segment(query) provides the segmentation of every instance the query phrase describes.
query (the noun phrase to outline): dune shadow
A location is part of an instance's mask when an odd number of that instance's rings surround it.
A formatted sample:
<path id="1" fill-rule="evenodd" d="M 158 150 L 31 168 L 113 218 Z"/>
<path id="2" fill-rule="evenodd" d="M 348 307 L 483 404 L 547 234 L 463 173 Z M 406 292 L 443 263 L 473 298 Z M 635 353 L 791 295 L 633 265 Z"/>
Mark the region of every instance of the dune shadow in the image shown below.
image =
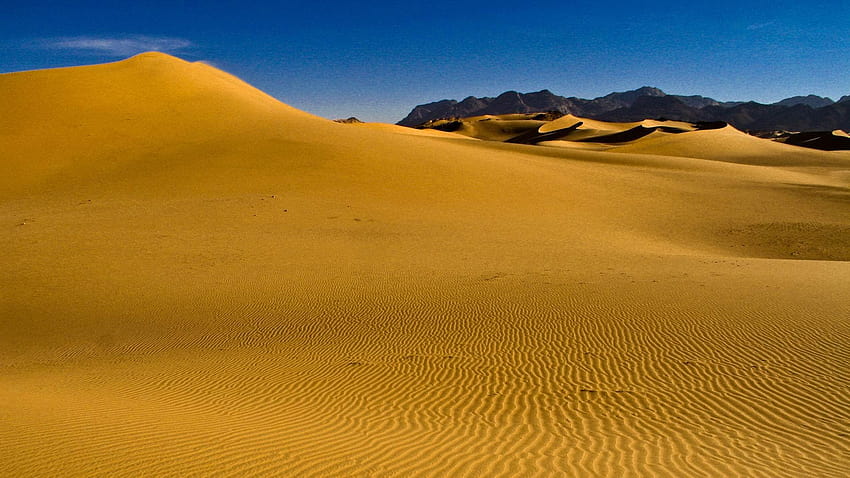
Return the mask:
<path id="1" fill-rule="evenodd" d="M 699 122 L 693 123 L 697 130 L 708 130 L 721 129 L 727 127 L 729 124 L 723 121 L 703 121 Z"/>
<path id="2" fill-rule="evenodd" d="M 637 140 L 663 128 L 658 127 L 650 127 L 638 126 L 628 130 L 616 133 L 577 140 L 577 142 L 610 143 L 623 143 Z M 682 132 L 684 131 L 674 128 L 664 128 L 666 130 L 672 130 L 678 132 Z"/>
<path id="3" fill-rule="evenodd" d="M 584 122 L 578 122 L 568 127 L 544 133 L 540 133 L 538 129 L 533 129 L 511 138 L 504 141 L 505 143 L 520 144 L 536 144 L 543 141 L 549 141 L 561 139 L 581 126 Z"/>
<path id="4" fill-rule="evenodd" d="M 803 132 L 790 134 L 783 142 L 787 144 L 821 150 L 828 151 L 835 151 L 850 150 L 850 137 L 837 136 L 830 131 L 825 132 Z"/>
<path id="5" fill-rule="evenodd" d="M 431 129 L 447 132 L 455 132 L 462 128 L 463 124 L 461 121 L 450 121 L 443 124 L 438 124 L 428 127 Z"/>

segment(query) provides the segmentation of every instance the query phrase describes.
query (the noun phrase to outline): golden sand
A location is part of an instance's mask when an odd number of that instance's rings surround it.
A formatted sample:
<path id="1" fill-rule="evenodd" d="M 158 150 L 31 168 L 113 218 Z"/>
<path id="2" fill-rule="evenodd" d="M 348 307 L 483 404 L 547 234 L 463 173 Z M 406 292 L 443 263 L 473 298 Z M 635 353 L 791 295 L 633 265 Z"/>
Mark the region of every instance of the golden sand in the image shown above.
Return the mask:
<path id="1" fill-rule="evenodd" d="M 0 75 L 0 251 L 0 475 L 7 476 L 678 476 L 847 476 L 850 459 L 850 153 L 806 150 L 721 130 L 650 136 L 607 152 L 402 134 L 396 129 L 337 124 L 294 110 L 220 70 L 158 54 L 145 54 L 114 64 Z"/>

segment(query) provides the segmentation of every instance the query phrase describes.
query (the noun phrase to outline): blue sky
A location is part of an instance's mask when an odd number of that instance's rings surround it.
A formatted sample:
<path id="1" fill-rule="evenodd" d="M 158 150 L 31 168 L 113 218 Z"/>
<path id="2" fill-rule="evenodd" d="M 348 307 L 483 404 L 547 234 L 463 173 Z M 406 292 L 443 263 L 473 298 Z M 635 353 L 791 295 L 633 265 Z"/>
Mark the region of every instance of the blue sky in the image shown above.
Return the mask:
<path id="1" fill-rule="evenodd" d="M 206 2 L 180 0 L 126 3 L 79 1 L 22 1 L 4 6 L 0 21 L 0 72 L 6 72 L 113 61 L 147 50 L 161 50 L 191 61 L 203 60 L 230 72 L 291 105 L 328 118 L 355 116 L 372 121 L 398 122 L 414 105 L 441 99 L 496 95 L 506 90 L 535 91 L 546 88 L 565 96 L 593 97 L 648 85 L 676 94 L 701 94 L 720 100 L 753 99 L 764 103 L 810 93 L 836 98 L 850 94 L 850 2 L 755 1 L 671 2 L 628 1 L 460 2 Z"/>

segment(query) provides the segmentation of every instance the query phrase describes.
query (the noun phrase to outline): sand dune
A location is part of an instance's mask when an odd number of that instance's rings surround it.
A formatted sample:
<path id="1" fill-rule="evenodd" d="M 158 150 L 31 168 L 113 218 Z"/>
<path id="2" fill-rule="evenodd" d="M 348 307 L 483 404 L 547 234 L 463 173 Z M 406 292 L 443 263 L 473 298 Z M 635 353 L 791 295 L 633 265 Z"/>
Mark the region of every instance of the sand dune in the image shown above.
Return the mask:
<path id="1" fill-rule="evenodd" d="M 490 141 L 500 141 L 521 144 L 536 144 L 555 141 L 586 142 L 609 144 L 625 143 L 635 141 L 656 131 L 671 133 L 691 132 L 699 129 L 696 125 L 675 121 L 649 120 L 631 123 L 611 123 L 568 115 L 552 120 L 543 119 L 548 115 L 542 113 L 533 114 L 493 115 L 429 122 L 426 128 L 412 131 L 450 131 L 460 135 Z M 562 142 L 554 145 L 565 146 Z"/>
<path id="2" fill-rule="evenodd" d="M 417 129 L 384 123 L 363 122 L 350 124 L 355 127 L 366 128 L 375 130 L 407 135 L 433 137 L 449 139 L 477 139 L 471 136 L 433 129 Z"/>
<path id="3" fill-rule="evenodd" d="M 686 134 L 665 136 L 621 147 L 616 151 L 623 152 L 677 156 L 760 165 L 781 166 L 813 166 L 822 165 L 840 168 L 846 167 L 850 158 L 850 152 L 822 152 L 765 140 L 748 135 L 730 126 L 720 129 L 690 132 Z"/>
<path id="4" fill-rule="evenodd" d="M 730 129 L 669 134 L 660 131 L 605 151 L 462 140 L 446 135 L 400 134 L 396 128 L 339 124 L 290 108 L 224 72 L 159 54 L 147 54 L 114 64 L 0 75 L 0 160 L 9 173 L 0 178 L 0 291 L 0 471 L 7 476 L 185 476 L 190 475 L 403 476 L 844 476 L 850 468 L 850 266 L 850 157 L 845 153 L 819 152 L 752 138 Z M 537 120 L 500 125 L 478 120 L 479 130 L 498 138 Z"/>
<path id="5" fill-rule="evenodd" d="M 640 123 L 621 123 L 605 122 L 586 118 L 582 118 L 571 115 L 566 115 L 548 123 L 540 128 L 540 132 L 548 132 L 563 128 L 579 122 L 583 123 L 581 129 L 585 129 L 601 131 L 607 134 L 622 132 L 640 125 Z"/>

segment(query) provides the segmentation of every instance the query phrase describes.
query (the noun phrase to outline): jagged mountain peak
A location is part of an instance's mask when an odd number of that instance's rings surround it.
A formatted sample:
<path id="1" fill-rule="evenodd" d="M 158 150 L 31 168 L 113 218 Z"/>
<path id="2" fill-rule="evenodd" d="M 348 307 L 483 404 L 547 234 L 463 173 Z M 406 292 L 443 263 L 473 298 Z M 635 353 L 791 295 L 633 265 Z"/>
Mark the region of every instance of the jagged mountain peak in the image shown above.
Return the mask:
<path id="1" fill-rule="evenodd" d="M 814 108 L 819 108 L 831 105 L 835 103 L 831 98 L 814 95 L 808 95 L 806 96 L 796 96 L 784 99 L 774 104 L 787 107 L 788 106 L 805 105 Z"/>
<path id="2" fill-rule="evenodd" d="M 650 87 L 643 87 L 637 90 L 613 93 L 594 100 L 585 100 L 560 96 L 547 89 L 528 93 L 522 93 L 515 90 L 506 91 L 495 97 L 477 98 L 471 95 L 459 103 L 455 101 L 450 104 L 446 100 L 420 105 L 414 108 L 409 115 L 397 124 L 405 126 L 416 126 L 431 120 L 446 118 L 474 116 L 488 114 L 499 114 L 545 112 L 555 111 L 566 114 L 571 113 L 586 113 L 602 112 L 629 106 L 640 96 L 667 96 L 661 89 Z"/>

